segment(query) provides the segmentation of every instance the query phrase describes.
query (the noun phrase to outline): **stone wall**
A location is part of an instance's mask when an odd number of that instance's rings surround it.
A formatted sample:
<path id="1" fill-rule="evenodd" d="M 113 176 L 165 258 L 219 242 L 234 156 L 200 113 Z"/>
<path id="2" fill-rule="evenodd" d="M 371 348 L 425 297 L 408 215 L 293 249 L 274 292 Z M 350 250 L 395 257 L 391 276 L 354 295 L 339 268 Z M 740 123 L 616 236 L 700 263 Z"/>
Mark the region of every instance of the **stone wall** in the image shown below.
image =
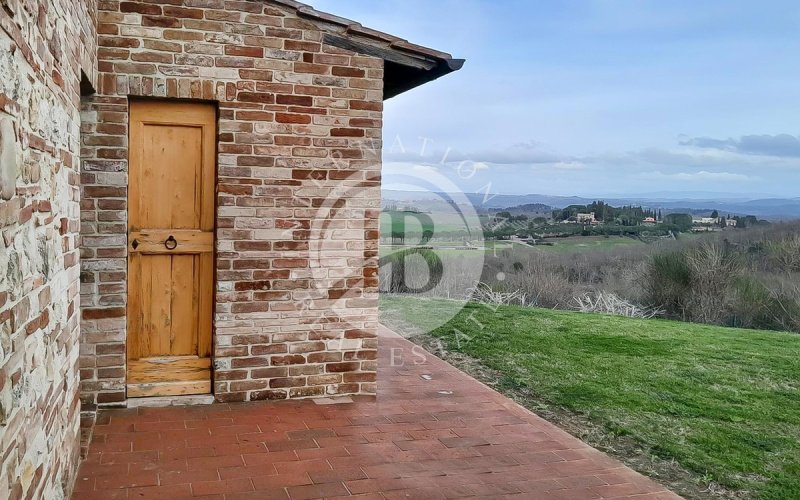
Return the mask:
<path id="1" fill-rule="evenodd" d="M 161 0 L 131 1 L 103 0 L 98 17 L 99 90 L 83 107 L 82 234 L 82 319 L 81 396 L 85 408 L 125 404 L 126 255 L 128 99 L 135 96 L 212 101 L 218 103 L 218 185 L 216 229 L 216 309 L 214 319 L 214 395 L 219 402 L 351 394 L 375 394 L 378 236 L 383 60 L 362 56 L 320 44 L 325 27 L 299 17 L 293 9 L 274 2 L 218 0 Z"/>
<path id="2" fill-rule="evenodd" d="M 61 499 L 68 495 L 77 465 L 79 446 L 78 354 L 79 298 L 79 173 L 79 109 L 81 70 L 89 83 L 97 72 L 94 63 L 94 19 L 96 7 L 93 0 L 0 0 L 0 498 L 32 498 Z"/>

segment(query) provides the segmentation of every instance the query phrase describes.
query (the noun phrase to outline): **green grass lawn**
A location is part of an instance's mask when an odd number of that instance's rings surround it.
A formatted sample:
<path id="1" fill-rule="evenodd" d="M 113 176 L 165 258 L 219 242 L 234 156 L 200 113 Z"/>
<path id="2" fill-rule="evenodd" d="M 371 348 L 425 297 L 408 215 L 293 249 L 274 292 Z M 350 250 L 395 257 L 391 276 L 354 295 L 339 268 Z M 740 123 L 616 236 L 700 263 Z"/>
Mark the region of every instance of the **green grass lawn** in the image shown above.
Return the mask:
<path id="1" fill-rule="evenodd" d="M 634 320 L 621 317 L 508 306 L 494 308 L 470 303 L 450 322 L 427 335 L 440 339 L 448 350 L 465 354 L 503 375 L 499 388 L 522 388 L 544 402 L 583 416 L 614 435 L 634 439 L 660 458 L 675 459 L 700 480 L 717 482 L 729 489 L 747 491 L 745 496 L 773 499 L 800 498 L 800 334 L 725 328 L 663 320 Z M 426 330 L 426 324 L 454 305 L 448 301 L 382 296 L 381 305 L 382 321 L 393 327 Z"/>
<path id="2" fill-rule="evenodd" d="M 551 246 L 544 245 L 535 247 L 544 251 L 559 253 L 614 250 L 621 247 L 638 246 L 646 245 L 641 241 L 630 237 L 610 236 L 608 238 L 601 236 L 573 236 L 564 238 L 550 238 L 545 240 L 554 244 Z"/>

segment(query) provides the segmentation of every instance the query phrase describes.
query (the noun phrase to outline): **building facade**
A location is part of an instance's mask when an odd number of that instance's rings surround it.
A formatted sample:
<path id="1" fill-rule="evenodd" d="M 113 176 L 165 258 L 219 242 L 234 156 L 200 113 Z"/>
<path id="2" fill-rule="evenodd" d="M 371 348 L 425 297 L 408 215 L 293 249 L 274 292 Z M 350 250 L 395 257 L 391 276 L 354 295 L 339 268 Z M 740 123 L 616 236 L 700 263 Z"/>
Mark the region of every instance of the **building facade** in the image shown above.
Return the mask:
<path id="1" fill-rule="evenodd" d="M 458 69 L 463 61 L 292 1 L 184 0 L 0 0 L 0 330 L 0 494 L 15 498 L 60 498 L 70 491 L 78 459 L 80 414 L 87 429 L 98 407 L 131 405 L 133 398 L 199 396 L 226 402 L 375 394 L 381 133 L 383 100 Z"/>

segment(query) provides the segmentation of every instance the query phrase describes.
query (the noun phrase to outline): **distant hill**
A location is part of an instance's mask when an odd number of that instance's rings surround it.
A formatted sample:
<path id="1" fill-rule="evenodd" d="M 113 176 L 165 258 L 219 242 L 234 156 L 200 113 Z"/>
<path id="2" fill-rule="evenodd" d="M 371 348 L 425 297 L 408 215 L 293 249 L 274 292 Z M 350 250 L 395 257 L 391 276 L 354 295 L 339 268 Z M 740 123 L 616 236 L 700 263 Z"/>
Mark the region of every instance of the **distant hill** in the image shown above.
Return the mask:
<path id="1" fill-rule="evenodd" d="M 530 203 L 528 204 L 520 205 L 509 207 L 504 208 L 504 211 L 507 211 L 514 215 L 524 214 L 528 215 L 533 214 L 545 214 L 549 215 L 555 207 L 540 203 Z"/>
<path id="2" fill-rule="evenodd" d="M 700 214 L 717 210 L 722 214 L 743 215 L 750 215 L 773 220 L 800 218 L 800 198 L 774 198 L 740 199 L 730 198 L 730 194 L 725 194 L 718 198 L 711 196 L 707 198 L 684 198 L 673 194 L 674 198 L 667 198 L 668 193 L 651 193 L 658 198 L 640 197 L 603 197 L 589 198 L 574 196 L 556 196 L 536 194 L 516 195 L 497 195 L 481 193 L 467 193 L 463 195 L 480 211 L 541 204 L 554 208 L 562 208 L 573 204 L 584 205 L 600 199 L 613 206 L 636 205 L 652 209 L 660 209 L 666 212 L 681 212 Z M 439 193 L 385 190 L 383 194 L 384 202 L 388 200 L 407 201 L 428 201 L 441 200 L 443 195 Z"/>

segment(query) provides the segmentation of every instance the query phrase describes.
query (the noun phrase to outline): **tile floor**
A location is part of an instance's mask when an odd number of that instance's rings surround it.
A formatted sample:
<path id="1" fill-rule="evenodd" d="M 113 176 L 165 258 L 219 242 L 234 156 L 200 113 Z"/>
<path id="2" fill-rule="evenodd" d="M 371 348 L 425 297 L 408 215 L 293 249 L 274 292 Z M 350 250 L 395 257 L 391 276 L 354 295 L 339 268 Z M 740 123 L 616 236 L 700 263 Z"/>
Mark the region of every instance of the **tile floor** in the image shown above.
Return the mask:
<path id="1" fill-rule="evenodd" d="M 396 499 L 496 498 L 557 499 L 633 498 L 654 500 L 680 498 L 668 490 L 589 446 L 383 327 L 380 342 L 379 394 L 376 401 L 363 400 L 323 405 L 311 400 L 112 410 L 100 413 L 86 460 L 81 464 L 72 500 L 165 499 L 201 498 L 219 500 L 315 499 L 319 498 Z"/>

